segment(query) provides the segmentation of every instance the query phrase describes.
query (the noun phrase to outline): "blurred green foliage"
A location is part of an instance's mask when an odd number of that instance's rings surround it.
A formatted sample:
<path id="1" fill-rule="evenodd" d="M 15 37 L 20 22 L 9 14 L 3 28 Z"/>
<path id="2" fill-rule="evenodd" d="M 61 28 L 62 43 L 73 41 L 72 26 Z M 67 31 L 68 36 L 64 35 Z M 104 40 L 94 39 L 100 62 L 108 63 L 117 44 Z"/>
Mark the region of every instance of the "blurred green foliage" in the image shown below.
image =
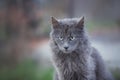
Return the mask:
<path id="1" fill-rule="evenodd" d="M 0 27 L 0 39 L 2 40 L 6 38 L 5 27 L 1 26 Z"/>
<path id="2" fill-rule="evenodd" d="M 85 24 L 89 31 L 90 29 L 92 31 L 97 29 L 98 28 L 104 28 L 102 29 L 107 28 L 109 29 L 110 28 L 115 28 L 117 26 L 115 22 L 113 21 L 114 22 L 110 21 L 96 21 L 90 20 L 92 21 L 87 21 Z"/>
<path id="3" fill-rule="evenodd" d="M 120 68 L 116 68 L 112 70 L 112 74 L 114 75 L 115 80 L 120 80 Z"/>
<path id="4" fill-rule="evenodd" d="M 0 69 L 0 80 L 52 80 L 53 69 L 51 68 L 49 68 L 45 69 L 44 67 L 44 69 L 40 67 L 37 66 L 34 62 L 30 61 L 25 61 L 21 63 L 14 67 L 10 68 L 9 66 L 1 68 Z"/>

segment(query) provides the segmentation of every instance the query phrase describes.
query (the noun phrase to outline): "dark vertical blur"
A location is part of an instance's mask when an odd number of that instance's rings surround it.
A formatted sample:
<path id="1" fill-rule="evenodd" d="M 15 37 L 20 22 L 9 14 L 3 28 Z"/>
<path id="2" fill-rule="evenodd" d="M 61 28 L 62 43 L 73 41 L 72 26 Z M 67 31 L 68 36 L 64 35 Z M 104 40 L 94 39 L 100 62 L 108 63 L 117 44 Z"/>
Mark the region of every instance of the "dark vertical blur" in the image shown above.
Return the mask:
<path id="1" fill-rule="evenodd" d="M 31 40 L 34 38 L 35 38 L 35 30 L 39 27 L 40 21 L 40 15 L 37 15 L 37 12 L 40 11 L 40 1 L 38 0 L 1 0 L 0 3 L 1 3 L 0 8 L 0 12 L 1 16 L 0 14 L 1 19 L 0 26 L 1 30 L 0 45 L 1 43 L 0 47 L 4 49 L 0 50 L 1 52 L 2 50 L 1 54 L 3 54 L 2 58 L 6 57 L 7 56 L 12 59 L 8 60 L 9 61 L 11 61 L 13 59 L 12 63 L 13 62 L 17 62 L 18 57 L 24 53 L 24 50 L 21 49 L 25 49 L 25 51 L 27 47 L 25 48 L 23 47 L 27 46 L 28 41 L 29 43 L 28 39 Z M 9 46 L 10 50 L 11 51 L 7 51 L 6 48 L 8 48 Z M 8 54 L 11 56 L 6 55 L 4 54 Z"/>

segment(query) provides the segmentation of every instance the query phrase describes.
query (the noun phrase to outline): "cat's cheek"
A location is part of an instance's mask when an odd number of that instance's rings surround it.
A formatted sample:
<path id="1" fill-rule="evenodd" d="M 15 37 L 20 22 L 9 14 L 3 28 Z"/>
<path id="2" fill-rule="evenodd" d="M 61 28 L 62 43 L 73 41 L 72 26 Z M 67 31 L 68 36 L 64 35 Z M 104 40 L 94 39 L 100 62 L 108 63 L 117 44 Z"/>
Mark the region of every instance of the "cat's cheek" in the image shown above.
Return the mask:
<path id="1" fill-rule="evenodd" d="M 62 52 L 63 50 L 63 49 L 59 44 L 58 47 Z"/>

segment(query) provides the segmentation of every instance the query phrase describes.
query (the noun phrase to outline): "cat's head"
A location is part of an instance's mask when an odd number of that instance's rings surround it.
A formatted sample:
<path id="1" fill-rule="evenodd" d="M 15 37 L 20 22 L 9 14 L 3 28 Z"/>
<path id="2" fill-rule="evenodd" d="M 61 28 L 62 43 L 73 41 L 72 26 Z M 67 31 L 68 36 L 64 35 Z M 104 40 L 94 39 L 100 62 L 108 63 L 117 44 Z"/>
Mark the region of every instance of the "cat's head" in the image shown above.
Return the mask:
<path id="1" fill-rule="evenodd" d="M 77 49 L 79 44 L 80 44 L 82 39 L 84 39 L 85 35 L 84 37 L 84 17 L 80 18 L 81 19 L 76 18 L 68 19 L 60 19 L 58 20 L 52 17 L 52 26 L 51 37 L 54 41 L 55 42 L 59 49 L 60 50 L 64 53 L 71 53 Z"/>

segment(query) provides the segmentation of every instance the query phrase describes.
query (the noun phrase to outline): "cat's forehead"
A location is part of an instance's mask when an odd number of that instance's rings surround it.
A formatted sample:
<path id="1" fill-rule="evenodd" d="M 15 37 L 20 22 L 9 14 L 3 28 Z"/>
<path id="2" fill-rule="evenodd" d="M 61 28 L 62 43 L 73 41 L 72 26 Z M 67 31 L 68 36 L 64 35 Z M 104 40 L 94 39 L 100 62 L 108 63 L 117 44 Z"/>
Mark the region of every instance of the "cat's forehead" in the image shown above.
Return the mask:
<path id="1" fill-rule="evenodd" d="M 63 25 L 67 26 L 65 25 L 69 26 L 73 26 L 77 25 L 77 24 L 79 21 L 79 19 L 77 18 L 68 19 L 70 18 L 64 18 L 66 19 L 59 19 L 58 22 L 62 25 Z"/>

